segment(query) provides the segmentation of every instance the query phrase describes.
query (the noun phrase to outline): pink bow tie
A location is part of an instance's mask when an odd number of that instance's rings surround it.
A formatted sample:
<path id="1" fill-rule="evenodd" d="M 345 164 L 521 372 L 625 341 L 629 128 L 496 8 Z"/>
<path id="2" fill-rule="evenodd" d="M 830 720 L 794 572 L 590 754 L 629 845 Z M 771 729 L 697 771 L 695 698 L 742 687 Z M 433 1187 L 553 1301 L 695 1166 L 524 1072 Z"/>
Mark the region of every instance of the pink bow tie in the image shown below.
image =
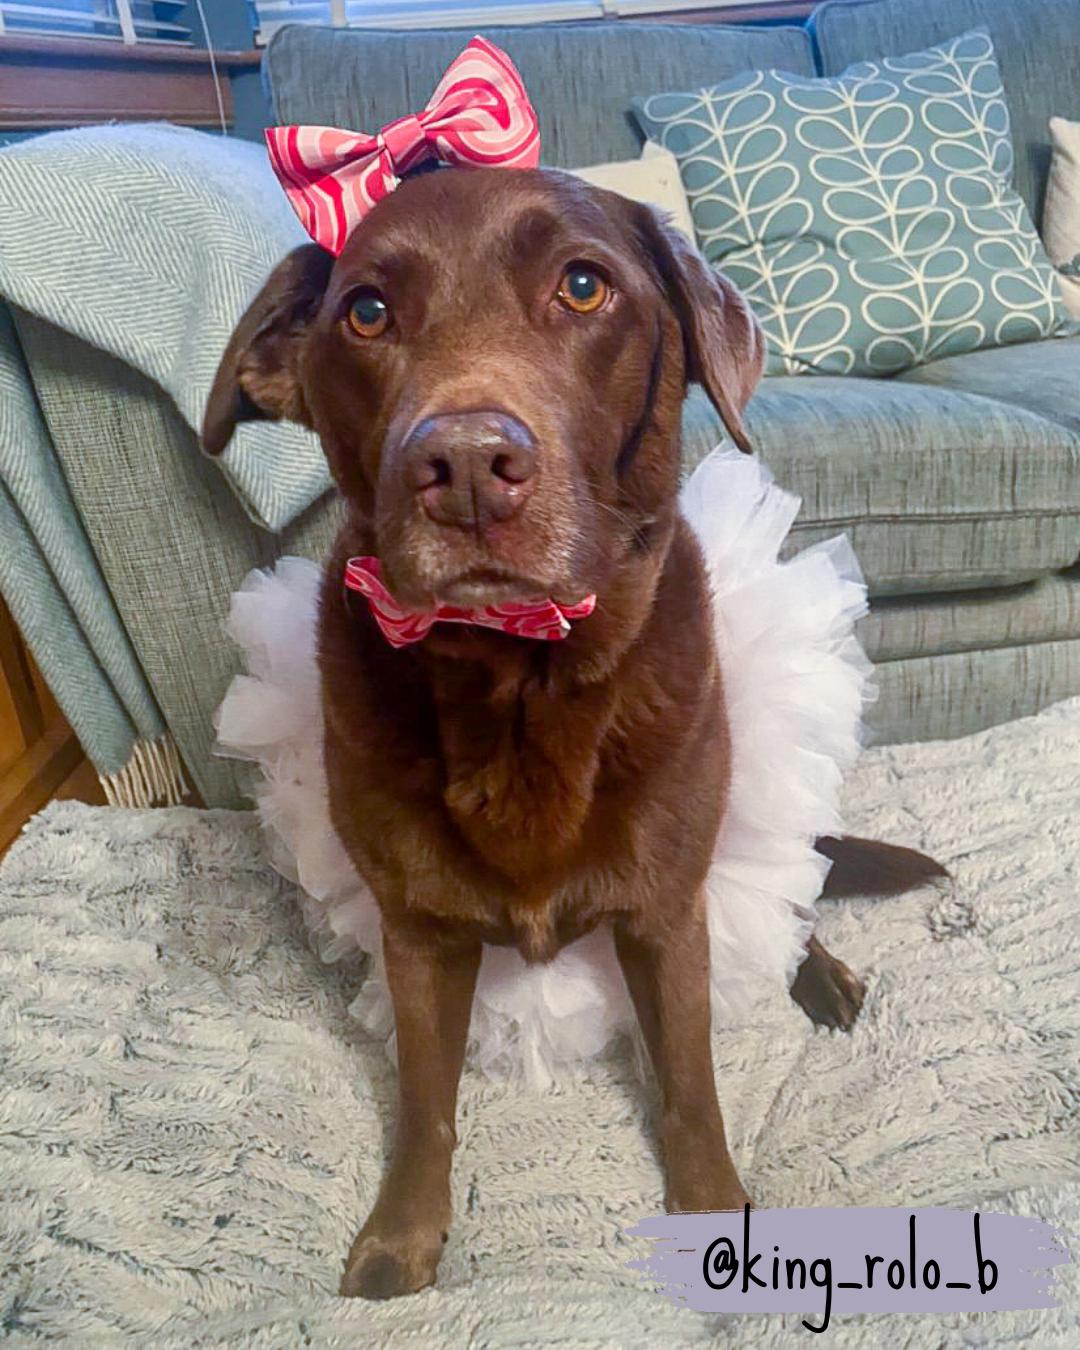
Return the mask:
<path id="1" fill-rule="evenodd" d="M 381 566 L 377 558 L 360 556 L 346 560 L 344 586 L 367 597 L 373 617 L 390 645 L 398 648 L 423 640 L 436 622 L 464 623 L 495 629 L 514 636 L 549 641 L 563 640 L 570 632 L 570 620 L 588 617 L 596 607 L 596 595 L 590 595 L 576 605 L 563 606 L 550 599 L 481 607 L 476 609 L 442 605 L 431 611 L 406 610 L 395 601 L 381 579 Z"/>
<path id="2" fill-rule="evenodd" d="M 380 200 L 392 191 L 407 171 L 432 158 L 457 166 L 535 168 L 540 160 L 538 122 L 520 76 L 504 52 L 479 36 L 473 38 L 450 66 L 422 113 L 398 118 L 373 136 L 318 126 L 272 127 L 265 132 L 271 163 L 299 219 L 312 239 L 337 257 L 354 225 Z"/>

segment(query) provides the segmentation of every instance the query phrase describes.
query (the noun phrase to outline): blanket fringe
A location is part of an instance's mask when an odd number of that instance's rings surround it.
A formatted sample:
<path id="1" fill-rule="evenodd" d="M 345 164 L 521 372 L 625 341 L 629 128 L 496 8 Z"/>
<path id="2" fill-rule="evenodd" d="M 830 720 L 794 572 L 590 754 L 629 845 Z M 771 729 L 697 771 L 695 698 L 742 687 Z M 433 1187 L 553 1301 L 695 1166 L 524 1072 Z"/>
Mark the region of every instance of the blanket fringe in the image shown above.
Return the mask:
<path id="1" fill-rule="evenodd" d="M 159 805 L 179 805 L 190 789 L 185 777 L 182 761 L 172 736 L 167 733 L 151 741 L 136 740 L 129 761 L 116 773 L 98 776 L 109 805 L 128 808 L 147 808 Z"/>

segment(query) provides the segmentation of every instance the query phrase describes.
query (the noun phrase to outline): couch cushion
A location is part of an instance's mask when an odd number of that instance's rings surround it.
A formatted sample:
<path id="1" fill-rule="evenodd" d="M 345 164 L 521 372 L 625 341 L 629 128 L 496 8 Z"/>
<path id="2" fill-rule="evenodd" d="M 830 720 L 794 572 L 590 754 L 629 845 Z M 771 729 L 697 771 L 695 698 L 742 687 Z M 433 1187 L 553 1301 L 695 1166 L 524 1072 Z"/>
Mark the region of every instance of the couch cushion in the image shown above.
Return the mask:
<path id="1" fill-rule="evenodd" d="M 875 662 L 889 662 L 916 657 L 1021 646 L 1028 644 L 1080 640 L 1080 566 L 1022 585 L 927 595 L 878 598 L 859 625 L 858 634 L 868 656 Z"/>
<path id="2" fill-rule="evenodd" d="M 543 163 L 570 168 L 638 154 L 642 139 L 628 116 L 632 97 L 642 89 L 706 85 L 754 67 L 775 66 L 809 76 L 815 71 L 808 32 L 796 27 L 742 29 L 726 25 L 671 25 L 600 22 L 514 26 L 481 30 L 510 55 L 520 71 L 539 114 Z M 275 116 L 280 123 L 310 123 L 373 131 L 391 120 L 423 108 L 447 66 L 468 40 L 472 29 L 392 32 L 293 25 L 277 31 L 264 60 Z"/>
<path id="3" fill-rule="evenodd" d="M 887 661 L 876 666 L 874 676 L 879 696 L 867 711 L 866 724 L 872 741 L 886 743 L 958 738 L 999 723 L 1029 716 L 1051 704 L 1080 694 L 1080 638 Z"/>
<path id="4" fill-rule="evenodd" d="M 787 543 L 790 551 L 843 531 L 850 535 L 872 594 L 878 596 L 1012 584 L 1055 571 L 1072 563 L 1080 552 L 1080 433 L 1021 408 L 969 393 L 909 383 L 820 376 L 811 381 L 796 376 L 765 379 L 747 410 L 747 425 L 754 444 L 781 484 L 802 497 L 804 507 Z M 719 422 L 700 390 L 693 391 L 684 414 L 684 458 L 692 465 L 721 438 Z"/>
<path id="5" fill-rule="evenodd" d="M 982 395 L 1033 412 L 1061 424 L 1080 435 L 1080 336 L 1004 349 L 982 351 L 944 359 L 904 374 L 901 378 L 905 384 L 931 386 Z M 1074 480 L 1080 476 L 1080 464 L 1073 463 Z M 1074 495 L 1078 489 L 1075 480 L 1072 489 Z"/>
<path id="6" fill-rule="evenodd" d="M 1074 117 L 1080 109 L 1080 62 L 1075 58 L 1080 34 L 1076 0 L 861 0 L 830 0 L 814 11 L 813 26 L 825 75 L 835 75 L 854 62 L 897 56 L 943 41 L 970 28 L 985 24 L 996 48 L 1011 118 L 1016 157 L 1015 184 L 1039 224 L 1050 156 L 1048 122 L 1051 115 Z"/>

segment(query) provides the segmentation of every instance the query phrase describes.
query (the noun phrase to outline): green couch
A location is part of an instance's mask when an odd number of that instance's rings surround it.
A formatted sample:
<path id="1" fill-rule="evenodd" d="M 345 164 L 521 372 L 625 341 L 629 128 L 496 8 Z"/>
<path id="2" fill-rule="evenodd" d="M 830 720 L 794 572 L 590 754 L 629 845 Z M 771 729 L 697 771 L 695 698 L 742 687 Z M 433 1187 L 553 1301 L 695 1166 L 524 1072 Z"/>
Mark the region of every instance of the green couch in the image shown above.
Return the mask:
<path id="1" fill-rule="evenodd" d="M 850 533 L 870 587 L 872 606 L 861 636 L 878 669 L 879 698 L 869 718 L 877 739 L 891 741 L 959 736 L 1080 692 L 1080 487 L 1080 337 L 949 358 L 887 381 L 805 376 L 768 378 L 751 404 L 747 423 L 759 453 L 805 504 L 790 545 L 796 548 L 842 530 Z M 250 569 L 289 551 L 318 556 L 328 547 L 338 508 L 328 497 L 276 537 L 250 524 L 215 466 L 200 456 L 192 433 L 156 387 L 118 362 L 23 314 L 15 318 L 40 401 L 87 530 L 161 708 L 208 803 L 241 804 L 235 765 L 211 757 L 211 714 L 236 668 L 236 655 L 221 630 L 229 595 Z M 702 85 L 755 66 L 832 74 L 858 59 L 917 50 L 982 22 L 995 38 L 1013 120 L 1018 185 L 1038 222 L 1048 157 L 1048 117 L 1080 117 L 1080 33 L 1076 0 L 836 0 L 819 7 L 810 28 L 602 23 L 492 30 L 521 70 L 540 113 L 546 162 L 569 167 L 636 155 L 641 142 L 627 113 L 632 95 Z M 421 105 L 463 40 L 462 32 L 389 33 L 293 27 L 278 32 L 263 66 L 277 120 L 372 128 Z M 686 405 L 684 451 L 690 465 L 720 439 L 712 409 L 694 392 Z M 163 571 L 162 555 L 180 564 Z"/>

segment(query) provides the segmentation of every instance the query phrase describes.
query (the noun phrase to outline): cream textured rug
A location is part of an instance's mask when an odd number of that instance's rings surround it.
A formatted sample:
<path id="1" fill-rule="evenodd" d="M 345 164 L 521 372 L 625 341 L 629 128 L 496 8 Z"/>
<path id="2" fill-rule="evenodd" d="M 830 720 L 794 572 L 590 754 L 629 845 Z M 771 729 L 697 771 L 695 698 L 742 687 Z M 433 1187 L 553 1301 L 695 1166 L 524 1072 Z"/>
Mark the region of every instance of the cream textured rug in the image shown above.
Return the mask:
<path id="1" fill-rule="evenodd" d="M 674 1346 L 706 1344 L 807 1345 L 797 1317 L 721 1321 L 674 1307 L 639 1284 L 624 1262 L 637 1250 L 621 1230 L 659 1207 L 660 1178 L 646 1135 L 648 1100 L 623 1056 L 541 1097 L 465 1078 L 455 1176 L 458 1214 L 435 1290 L 384 1305 L 335 1298 L 340 1263 L 379 1178 L 394 1081 L 382 1050 L 364 1042 L 344 1011 L 357 975 L 321 966 L 306 946 L 289 889 L 268 871 L 252 816 L 221 812 L 108 810 L 61 803 L 33 820 L 0 869 L 0 1334 L 18 1343 L 49 1337 L 77 1347 L 126 1341 L 143 1346 Z M 928 848 L 955 871 L 956 885 L 895 900 L 824 905 L 824 940 L 870 979 L 866 1011 L 851 1038 L 818 1030 L 782 1000 L 750 1028 L 716 1039 L 719 1090 L 742 1177 L 760 1206 L 945 1204 L 1032 1213 L 1080 1231 L 1080 699 L 1037 716 L 956 742 L 871 750 L 847 791 L 851 829 Z M 1059 1311 L 945 1319 L 835 1319 L 824 1339 L 834 1346 L 972 1346 L 1023 1338 L 1040 1347 L 1080 1345 L 1076 1283 Z"/>

